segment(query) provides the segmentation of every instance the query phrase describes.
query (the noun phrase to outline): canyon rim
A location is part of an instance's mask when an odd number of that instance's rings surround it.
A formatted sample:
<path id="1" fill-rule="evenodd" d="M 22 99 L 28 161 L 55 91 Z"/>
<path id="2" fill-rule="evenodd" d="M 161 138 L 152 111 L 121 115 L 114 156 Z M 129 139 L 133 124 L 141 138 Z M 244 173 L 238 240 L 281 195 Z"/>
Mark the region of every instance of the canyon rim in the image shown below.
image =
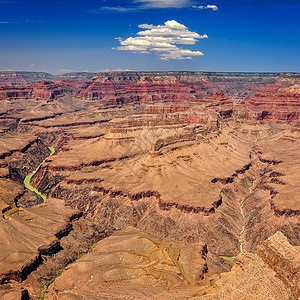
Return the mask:
<path id="1" fill-rule="evenodd" d="M 300 19 L 300 0 L 74 0 L 0 0 L 0 300 L 296 300 L 300 299 Z"/>
<path id="2" fill-rule="evenodd" d="M 299 164 L 299 136 L 300 94 L 298 73 L 127 72 L 110 72 L 94 74 L 73 73 L 57 76 L 44 73 L 0 72 L 1 176 L 0 299 L 263 299 L 297 299 L 299 295 Z M 32 189 L 24 185 L 26 178 Z"/>

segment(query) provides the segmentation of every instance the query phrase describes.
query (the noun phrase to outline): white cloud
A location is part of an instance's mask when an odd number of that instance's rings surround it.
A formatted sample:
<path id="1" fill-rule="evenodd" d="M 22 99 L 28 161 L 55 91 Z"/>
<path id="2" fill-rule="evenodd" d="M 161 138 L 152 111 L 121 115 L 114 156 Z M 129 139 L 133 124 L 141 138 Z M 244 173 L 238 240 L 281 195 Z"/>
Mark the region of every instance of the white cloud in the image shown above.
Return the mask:
<path id="1" fill-rule="evenodd" d="M 191 5 L 191 1 L 189 0 L 135 0 L 134 3 L 141 3 L 143 8 L 180 8 L 187 7 Z"/>
<path id="2" fill-rule="evenodd" d="M 104 69 L 102 70 L 97 71 L 97 73 L 104 72 L 124 72 L 133 71 L 129 69 Z"/>
<path id="3" fill-rule="evenodd" d="M 115 6 L 117 7 L 109 6 L 103 6 L 105 7 L 100 7 L 92 10 L 89 12 L 94 13 L 109 12 L 118 12 L 122 13 L 131 12 L 139 10 L 139 8 L 137 7 L 131 7 Z"/>
<path id="4" fill-rule="evenodd" d="M 204 5 L 198 6 L 194 6 L 196 5 L 192 6 L 193 8 L 202 9 L 211 9 L 215 11 L 217 11 L 219 9 L 218 6 L 214 5 L 210 5 L 202 6 Z"/>
<path id="5" fill-rule="evenodd" d="M 116 12 L 122 13 L 131 12 L 136 12 L 151 9 L 157 9 L 176 8 L 180 9 L 181 8 L 188 8 L 192 6 L 193 2 L 193 0 L 132 0 L 129 5 L 125 6 L 103 6 L 90 10 L 89 12 L 93 13 Z"/>
<path id="6" fill-rule="evenodd" d="M 207 5 L 206 8 L 209 9 L 216 10 L 214 11 L 218 10 L 218 6 L 214 5 Z"/>
<path id="7" fill-rule="evenodd" d="M 137 37 L 130 37 L 124 40 L 119 37 L 115 38 L 120 42 L 121 47 L 113 48 L 115 50 L 132 51 L 139 53 L 154 53 L 159 55 L 160 59 L 166 60 L 173 59 L 190 59 L 194 56 L 200 56 L 205 55 L 201 52 L 184 49 L 176 45 L 193 45 L 200 39 L 208 38 L 207 34 L 199 35 L 198 33 L 190 31 L 185 25 L 181 24 L 174 20 L 169 20 L 162 25 L 142 24 L 137 27 L 147 30 L 137 32 Z"/>

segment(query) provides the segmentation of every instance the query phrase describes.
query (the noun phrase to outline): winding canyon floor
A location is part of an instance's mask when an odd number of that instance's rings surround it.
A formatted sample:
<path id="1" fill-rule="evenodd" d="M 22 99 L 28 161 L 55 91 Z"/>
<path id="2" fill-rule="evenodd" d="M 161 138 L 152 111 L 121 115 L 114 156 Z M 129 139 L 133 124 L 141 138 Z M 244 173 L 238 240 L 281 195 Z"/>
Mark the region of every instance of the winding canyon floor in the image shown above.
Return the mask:
<path id="1" fill-rule="evenodd" d="M 295 75 L 278 75 L 204 74 L 129 74 L 98 74 L 92 81 L 58 80 L 54 82 L 39 82 L 24 87 L 6 86 L 0 90 L 0 210 L 0 299 L 245 299 L 295 299 L 299 298 L 300 184 L 299 78 Z M 22 181 L 44 161 L 30 182 L 46 199 L 27 189 Z M 235 257 L 234 265 L 220 257 Z M 56 150 L 52 156 L 49 147 Z"/>

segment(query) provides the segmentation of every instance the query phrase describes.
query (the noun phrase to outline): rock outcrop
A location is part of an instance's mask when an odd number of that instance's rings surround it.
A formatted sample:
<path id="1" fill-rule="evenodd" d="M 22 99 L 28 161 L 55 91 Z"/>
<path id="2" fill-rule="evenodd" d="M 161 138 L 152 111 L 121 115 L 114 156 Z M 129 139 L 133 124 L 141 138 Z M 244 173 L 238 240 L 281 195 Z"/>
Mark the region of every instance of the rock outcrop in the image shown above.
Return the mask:
<path id="1" fill-rule="evenodd" d="M 158 299 L 263 299 L 269 300 L 274 299 L 298 299 L 300 290 L 291 289 L 290 283 L 295 284 L 299 278 L 299 252 L 287 242 L 284 236 L 278 232 L 264 243 L 265 248 L 258 251 L 259 255 L 248 253 L 241 254 L 235 258 L 231 271 L 215 275 L 209 274 L 207 266 L 209 259 L 205 245 L 197 244 L 186 245 L 169 240 L 162 241 L 161 239 L 130 228 L 116 232 L 107 239 L 97 243 L 90 253 L 82 257 L 64 271 L 54 282 L 46 294 L 44 299 L 64 299 L 70 297 L 97 299 L 95 298 Z M 292 275 L 287 282 L 285 280 L 287 274 Z M 298 271 L 297 273 L 290 274 L 289 271 Z M 268 246 L 272 242 L 272 251 Z M 276 264 L 279 258 L 280 264 Z M 296 263 L 293 267 L 291 264 Z"/>
<path id="2" fill-rule="evenodd" d="M 45 299 L 59 299 L 76 295 L 78 297 L 104 298 L 110 295 L 113 289 L 119 290 L 118 297 L 125 297 L 129 299 L 136 297 L 140 299 L 147 299 L 166 291 L 170 290 L 179 285 L 187 286 L 196 284 L 199 280 L 203 279 L 207 271 L 207 251 L 206 247 L 203 243 L 187 245 L 170 240 L 166 240 L 146 234 L 129 227 L 125 230 L 120 231 L 115 233 L 110 237 L 97 243 L 93 248 L 91 252 L 80 259 L 58 277 Z M 120 289 L 122 285 L 122 292 Z"/>
<path id="3" fill-rule="evenodd" d="M 218 287 L 223 286 L 229 299 L 236 286 L 241 292 L 236 295 L 241 299 L 255 296 L 262 281 L 266 287 L 261 294 L 264 299 L 284 299 L 297 294 L 296 283 L 289 276 L 298 270 L 281 263 L 279 270 L 270 268 L 274 254 L 279 261 L 286 260 L 284 251 L 269 255 L 264 241 L 278 231 L 282 232 L 291 245 L 300 246 L 299 197 L 300 192 L 299 157 L 300 146 L 299 127 L 299 74 L 258 74 L 190 72 L 113 72 L 99 74 L 91 79 L 92 74 L 71 74 L 41 81 L 36 77 L 26 86 L 7 85 L 0 87 L 0 207 L 2 215 L 0 229 L 4 238 L 1 242 L 0 255 L 5 262 L 1 271 L 2 287 L 18 295 L 27 291 L 33 299 L 39 297 L 42 287 L 72 262 L 88 251 L 93 242 L 108 246 L 110 242 L 124 244 L 122 251 L 112 255 L 100 253 L 101 245 L 88 256 L 91 262 L 99 255 L 112 267 L 111 272 L 101 265 L 93 285 L 99 280 L 104 284 L 109 273 L 109 285 L 102 289 L 112 298 L 112 291 L 129 285 L 143 298 L 144 293 L 151 299 L 167 297 L 172 286 L 172 297 L 204 297 L 207 290 L 217 298 L 221 295 Z M 47 201 L 24 187 L 23 179 L 45 159 L 44 163 L 32 177 L 30 184 L 47 197 Z M 131 241 L 141 240 L 144 246 L 155 242 L 155 248 L 138 253 L 137 244 L 124 242 L 128 236 L 136 236 Z M 222 255 L 237 258 L 231 274 L 217 275 L 230 270 L 230 264 L 222 259 Z M 67 286 L 80 294 L 87 285 L 74 275 L 79 287 Z M 185 261 L 177 260 L 177 249 L 183 249 Z M 264 248 L 261 258 L 255 254 L 258 245 Z M 147 280 L 158 286 L 147 291 Z M 50 146 L 55 148 L 55 154 L 48 158 Z M 278 289 L 270 290 L 270 282 L 276 282 Z M 192 257 L 197 257 L 199 265 L 195 266 Z M 130 299 L 132 294 L 125 292 L 124 297 Z M 201 257 L 193 252 L 207 252 Z M 129 272 L 124 266 L 124 262 L 131 266 Z M 181 272 L 190 275 L 187 281 Z M 59 287 L 64 294 L 63 281 Z"/>
<path id="4" fill-rule="evenodd" d="M 291 289 L 294 300 L 300 297 L 300 254 L 295 247 L 292 247 L 289 243 L 287 239 L 281 232 L 277 232 L 277 233 L 270 237 L 257 249 L 257 253 L 270 268 L 274 270 L 280 279 Z"/>

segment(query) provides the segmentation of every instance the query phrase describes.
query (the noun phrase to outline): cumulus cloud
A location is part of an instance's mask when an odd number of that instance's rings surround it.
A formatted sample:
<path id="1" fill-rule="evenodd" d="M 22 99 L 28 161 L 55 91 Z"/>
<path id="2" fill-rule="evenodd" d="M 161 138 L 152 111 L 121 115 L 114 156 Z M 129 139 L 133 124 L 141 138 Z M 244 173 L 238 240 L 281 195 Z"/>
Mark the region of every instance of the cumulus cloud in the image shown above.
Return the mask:
<path id="1" fill-rule="evenodd" d="M 139 53 L 148 53 L 146 54 L 155 53 L 163 60 L 176 59 L 190 59 L 194 56 L 200 56 L 204 55 L 202 52 L 185 49 L 176 45 L 193 45 L 200 39 L 208 38 L 207 34 L 199 35 L 198 33 L 190 31 L 185 25 L 181 24 L 174 20 L 169 20 L 162 25 L 144 24 L 139 25 L 138 27 L 146 30 L 138 32 L 136 37 L 130 37 L 124 40 L 119 37 L 115 38 L 119 41 L 121 46 L 114 48 L 115 50 L 132 51 Z"/>
<path id="2" fill-rule="evenodd" d="M 214 5 L 210 5 L 202 6 L 204 5 L 197 6 L 193 5 L 195 6 L 191 6 L 194 8 L 201 9 L 211 9 L 215 11 L 217 11 L 219 9 L 218 6 Z"/>

